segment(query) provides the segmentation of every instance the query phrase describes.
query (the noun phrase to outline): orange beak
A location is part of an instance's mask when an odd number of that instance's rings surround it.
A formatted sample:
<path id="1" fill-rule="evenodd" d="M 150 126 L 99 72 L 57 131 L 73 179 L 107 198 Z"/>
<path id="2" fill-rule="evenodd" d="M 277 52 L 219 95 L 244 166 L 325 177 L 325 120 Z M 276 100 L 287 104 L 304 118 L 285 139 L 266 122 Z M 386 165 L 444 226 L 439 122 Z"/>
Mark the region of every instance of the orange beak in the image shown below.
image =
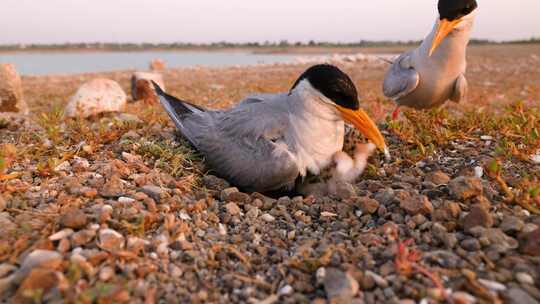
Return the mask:
<path id="1" fill-rule="evenodd" d="M 346 122 L 350 123 L 357 129 L 365 136 L 377 146 L 377 148 L 384 152 L 386 158 L 389 159 L 390 155 L 384 139 L 377 126 L 367 114 L 366 112 L 361 109 L 355 110 L 348 109 L 337 105 L 337 108 Z"/>
<path id="2" fill-rule="evenodd" d="M 439 22 L 434 39 L 433 40 L 431 48 L 429 54 L 431 57 L 435 50 L 439 47 L 442 42 L 454 29 L 461 21 L 461 19 L 457 19 L 452 21 L 449 21 L 445 19 L 444 19 Z"/>

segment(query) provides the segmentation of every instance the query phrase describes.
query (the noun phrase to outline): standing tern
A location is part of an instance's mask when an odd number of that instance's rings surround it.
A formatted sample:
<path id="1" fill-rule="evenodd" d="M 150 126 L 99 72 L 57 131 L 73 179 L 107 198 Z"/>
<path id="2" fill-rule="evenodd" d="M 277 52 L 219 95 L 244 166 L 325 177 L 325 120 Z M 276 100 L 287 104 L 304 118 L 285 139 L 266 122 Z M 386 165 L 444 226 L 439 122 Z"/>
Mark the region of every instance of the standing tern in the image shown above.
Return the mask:
<path id="1" fill-rule="evenodd" d="M 335 66 L 325 64 L 313 66 L 303 73 L 294 84 L 289 92 L 278 94 L 261 94 L 248 97 L 229 110 L 207 110 L 164 93 L 158 85 L 154 83 L 155 89 L 162 105 L 181 133 L 205 157 L 205 161 L 214 172 L 239 187 L 247 191 L 267 192 L 293 189 L 298 178 L 306 177 L 308 173 L 318 175 L 324 169 L 336 162 L 339 172 L 345 176 L 360 171 L 365 164 L 365 159 L 357 160 L 356 165 L 352 159 L 345 159 L 342 150 L 344 142 L 344 120 L 352 124 L 389 157 L 388 151 L 383 137 L 375 124 L 359 106 L 357 89 L 349 77 Z M 371 151 L 371 147 L 363 147 L 358 150 L 367 150 Z"/>
<path id="2" fill-rule="evenodd" d="M 398 107 L 402 105 L 418 109 L 424 109 L 437 107 L 443 104 L 448 100 L 459 102 L 465 99 L 468 85 L 464 75 L 466 70 L 466 50 L 469 40 L 476 13 L 477 4 L 476 0 L 439 0 L 438 5 L 439 16 L 432 31 L 417 49 L 402 54 L 392 65 L 385 77 L 383 88 L 384 95 L 396 101 Z"/>

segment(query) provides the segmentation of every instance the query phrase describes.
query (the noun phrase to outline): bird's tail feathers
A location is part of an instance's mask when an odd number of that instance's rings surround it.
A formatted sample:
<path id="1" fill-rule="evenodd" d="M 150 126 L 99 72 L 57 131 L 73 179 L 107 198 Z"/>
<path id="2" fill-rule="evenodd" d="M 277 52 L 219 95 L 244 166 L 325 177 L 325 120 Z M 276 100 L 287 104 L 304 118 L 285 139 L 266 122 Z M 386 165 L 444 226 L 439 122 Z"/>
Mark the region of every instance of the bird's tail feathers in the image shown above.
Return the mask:
<path id="1" fill-rule="evenodd" d="M 179 99 L 164 92 L 160 86 L 156 82 L 152 81 L 155 91 L 161 103 L 165 110 L 178 128 L 182 129 L 183 126 L 182 121 L 182 116 L 190 114 L 205 112 L 205 109 Z"/>

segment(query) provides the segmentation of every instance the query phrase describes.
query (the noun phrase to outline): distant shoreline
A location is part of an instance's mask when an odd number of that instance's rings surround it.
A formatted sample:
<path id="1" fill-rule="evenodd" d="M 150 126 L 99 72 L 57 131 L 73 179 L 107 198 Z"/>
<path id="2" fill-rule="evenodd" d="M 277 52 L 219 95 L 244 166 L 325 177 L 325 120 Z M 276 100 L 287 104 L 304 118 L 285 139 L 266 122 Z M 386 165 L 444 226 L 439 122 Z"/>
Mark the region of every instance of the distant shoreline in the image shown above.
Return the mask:
<path id="1" fill-rule="evenodd" d="M 248 43 L 244 44 L 218 43 L 205 45 L 187 44 L 150 44 L 98 43 L 82 44 L 20 45 L 0 45 L 0 54 L 13 53 L 54 53 L 109 52 L 143 52 L 147 51 L 160 52 L 238 52 L 260 54 L 312 54 L 333 52 L 338 53 L 352 53 L 356 52 L 371 53 L 377 53 L 382 51 L 391 52 L 399 52 L 412 46 L 418 45 L 421 41 L 415 41 L 397 42 L 387 41 L 375 42 L 366 41 L 357 43 L 313 43 L 306 44 L 282 42 L 278 44 L 268 44 Z M 536 44 L 540 43 L 540 39 L 534 38 L 527 40 L 521 40 L 500 42 L 476 39 L 471 40 L 471 45 L 495 45 Z"/>

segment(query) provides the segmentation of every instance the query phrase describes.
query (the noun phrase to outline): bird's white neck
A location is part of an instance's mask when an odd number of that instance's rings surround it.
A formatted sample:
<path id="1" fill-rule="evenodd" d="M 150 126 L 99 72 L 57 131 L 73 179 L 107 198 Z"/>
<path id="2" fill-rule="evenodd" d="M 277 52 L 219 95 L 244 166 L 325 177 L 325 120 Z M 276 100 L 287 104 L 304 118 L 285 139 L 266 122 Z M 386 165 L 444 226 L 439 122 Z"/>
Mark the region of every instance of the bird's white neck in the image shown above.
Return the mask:
<path id="1" fill-rule="evenodd" d="M 332 156 L 343 148 L 344 132 L 344 123 L 343 119 L 332 102 L 318 91 L 314 89 L 308 81 L 304 80 L 291 92 L 289 109 L 290 113 L 290 121 L 292 129 L 291 136 L 286 140 L 295 153 L 296 161 L 302 175 L 306 176 L 306 171 L 316 174 L 331 164 Z"/>

